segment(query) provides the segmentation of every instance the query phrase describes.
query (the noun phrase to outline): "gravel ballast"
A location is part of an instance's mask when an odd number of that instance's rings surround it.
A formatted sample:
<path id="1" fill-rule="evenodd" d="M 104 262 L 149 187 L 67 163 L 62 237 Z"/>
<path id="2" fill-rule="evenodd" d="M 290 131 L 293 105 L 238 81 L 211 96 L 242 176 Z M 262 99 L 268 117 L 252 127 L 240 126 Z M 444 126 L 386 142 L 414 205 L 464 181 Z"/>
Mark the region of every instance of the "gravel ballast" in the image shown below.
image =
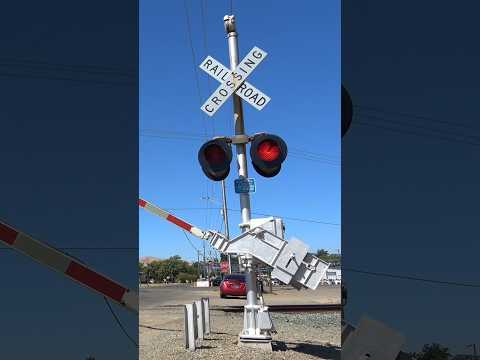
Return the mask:
<path id="1" fill-rule="evenodd" d="M 242 327 L 243 321 L 243 313 L 230 313 L 219 311 L 211 311 L 211 334 L 199 343 L 199 347 L 194 353 L 185 349 L 183 307 L 140 311 L 140 360 L 186 359 L 250 359 L 340 359 L 340 312 L 298 313 L 271 313 L 273 321 L 278 333 L 274 335 L 273 352 L 264 352 L 238 346 L 238 334 Z"/>

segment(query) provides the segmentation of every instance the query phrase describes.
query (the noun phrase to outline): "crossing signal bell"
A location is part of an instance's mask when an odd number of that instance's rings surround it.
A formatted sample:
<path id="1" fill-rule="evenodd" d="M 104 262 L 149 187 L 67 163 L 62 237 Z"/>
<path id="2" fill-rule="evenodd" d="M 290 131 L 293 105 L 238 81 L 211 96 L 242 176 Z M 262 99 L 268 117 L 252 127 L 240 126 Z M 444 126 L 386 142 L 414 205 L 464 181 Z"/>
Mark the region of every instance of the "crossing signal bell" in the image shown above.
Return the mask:
<path id="1" fill-rule="evenodd" d="M 259 134 L 255 135 L 251 143 L 250 153 L 253 165 L 257 173 L 265 177 L 273 177 L 280 172 L 282 162 L 286 159 L 287 153 L 287 147 L 285 142 L 279 136 L 268 134 Z"/>
<path id="2" fill-rule="evenodd" d="M 208 178 L 214 181 L 220 181 L 225 179 L 228 175 L 230 171 L 230 165 L 232 158 L 231 146 L 228 144 L 226 139 L 221 138 L 211 140 L 202 145 L 198 154 L 198 159 L 203 171 Z"/>

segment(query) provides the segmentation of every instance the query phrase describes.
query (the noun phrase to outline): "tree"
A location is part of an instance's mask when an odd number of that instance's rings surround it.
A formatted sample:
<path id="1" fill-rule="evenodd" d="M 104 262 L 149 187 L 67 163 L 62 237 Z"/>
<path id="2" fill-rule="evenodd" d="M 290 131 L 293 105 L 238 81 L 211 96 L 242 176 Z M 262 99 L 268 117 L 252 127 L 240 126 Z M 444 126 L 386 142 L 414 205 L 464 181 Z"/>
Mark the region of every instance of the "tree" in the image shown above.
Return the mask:
<path id="1" fill-rule="evenodd" d="M 327 251 L 329 250 L 322 249 L 319 249 L 314 255 L 318 257 L 320 259 L 326 262 L 333 264 L 341 264 L 341 255 L 339 254 L 331 254 Z"/>
<path id="2" fill-rule="evenodd" d="M 436 343 L 430 344 L 425 344 L 422 349 L 421 353 L 414 353 L 414 360 L 448 360 L 451 356 L 448 348 Z"/>
<path id="3" fill-rule="evenodd" d="M 147 265 L 145 272 L 150 276 L 148 277 L 153 277 L 157 282 L 161 282 L 168 277 L 169 281 L 177 281 L 177 278 L 180 273 L 188 274 L 196 278 L 198 276 L 197 271 L 196 265 L 191 265 L 187 262 L 183 260 L 178 254 L 167 259 L 154 261 Z"/>

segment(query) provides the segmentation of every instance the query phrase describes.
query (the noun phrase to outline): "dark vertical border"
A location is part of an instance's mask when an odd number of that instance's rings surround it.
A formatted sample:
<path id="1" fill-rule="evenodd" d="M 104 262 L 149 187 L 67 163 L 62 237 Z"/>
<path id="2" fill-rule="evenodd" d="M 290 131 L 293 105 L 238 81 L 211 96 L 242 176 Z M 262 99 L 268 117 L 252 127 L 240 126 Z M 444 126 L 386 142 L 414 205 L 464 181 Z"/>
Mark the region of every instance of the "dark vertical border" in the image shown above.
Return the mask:
<path id="1" fill-rule="evenodd" d="M 478 262 L 480 244 L 477 240 L 477 228 L 480 174 L 478 170 L 480 135 L 478 96 L 480 48 L 475 29 L 479 8 L 478 3 L 472 1 L 455 4 L 444 1 L 413 2 L 343 1 L 342 20 L 342 83 L 350 93 L 353 105 L 353 121 L 342 141 L 342 227 L 343 279 L 349 293 L 344 318 L 355 326 L 364 315 L 382 322 L 403 334 L 406 339 L 405 352 L 421 352 L 424 344 L 438 343 L 447 348 L 451 354 L 473 354 L 471 344 L 479 344 L 478 332 L 480 289 Z"/>
<path id="2" fill-rule="evenodd" d="M 2 102 L 0 113 L 0 220 L 67 253 L 97 271 L 137 291 L 138 269 L 138 1 L 89 1 L 75 2 L 53 1 L 44 2 L 28 1 L 5 3 L 0 14 L 0 35 L 2 46 L 0 57 L 0 91 Z M 5 246 L 0 249 L 0 318 L 0 359 L 85 359 L 90 356 L 96 359 L 138 359 L 138 316 L 113 303 L 106 304 L 103 298 Z"/>

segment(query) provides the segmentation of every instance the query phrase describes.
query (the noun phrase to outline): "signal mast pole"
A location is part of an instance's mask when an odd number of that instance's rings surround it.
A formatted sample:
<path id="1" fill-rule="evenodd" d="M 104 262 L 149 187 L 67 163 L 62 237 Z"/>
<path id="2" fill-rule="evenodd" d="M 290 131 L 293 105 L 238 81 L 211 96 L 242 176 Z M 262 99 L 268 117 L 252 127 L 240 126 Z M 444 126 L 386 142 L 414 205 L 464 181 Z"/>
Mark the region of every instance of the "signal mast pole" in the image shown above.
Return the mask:
<path id="1" fill-rule="evenodd" d="M 245 318 L 243 331 L 240 335 L 240 340 L 251 342 L 256 339 L 261 340 L 262 336 L 256 333 L 257 326 L 256 321 L 256 308 L 258 307 L 256 273 L 253 267 L 253 259 L 251 255 L 244 255 L 244 266 L 246 271 L 247 303 L 245 307 Z M 235 17 L 231 15 L 224 16 L 224 23 L 227 34 L 230 62 L 230 67 L 232 71 L 236 69 L 239 63 L 238 46 L 238 35 L 236 31 Z M 242 101 L 238 95 L 233 94 L 235 135 L 245 135 Z M 250 226 L 249 224 L 251 217 L 250 198 L 249 193 L 240 193 L 240 202 L 242 222 L 240 226 L 242 232 L 248 231 Z M 247 179 L 248 175 L 246 152 L 246 144 L 236 144 L 238 171 L 239 177 Z"/>
<path id="2" fill-rule="evenodd" d="M 230 240 L 229 225 L 228 218 L 226 192 L 225 180 L 221 180 L 222 189 L 223 209 L 223 216 L 225 228 L 225 233 L 227 240 Z M 231 256 L 232 255 L 228 254 L 229 274 L 233 273 L 232 272 L 231 263 Z"/>

